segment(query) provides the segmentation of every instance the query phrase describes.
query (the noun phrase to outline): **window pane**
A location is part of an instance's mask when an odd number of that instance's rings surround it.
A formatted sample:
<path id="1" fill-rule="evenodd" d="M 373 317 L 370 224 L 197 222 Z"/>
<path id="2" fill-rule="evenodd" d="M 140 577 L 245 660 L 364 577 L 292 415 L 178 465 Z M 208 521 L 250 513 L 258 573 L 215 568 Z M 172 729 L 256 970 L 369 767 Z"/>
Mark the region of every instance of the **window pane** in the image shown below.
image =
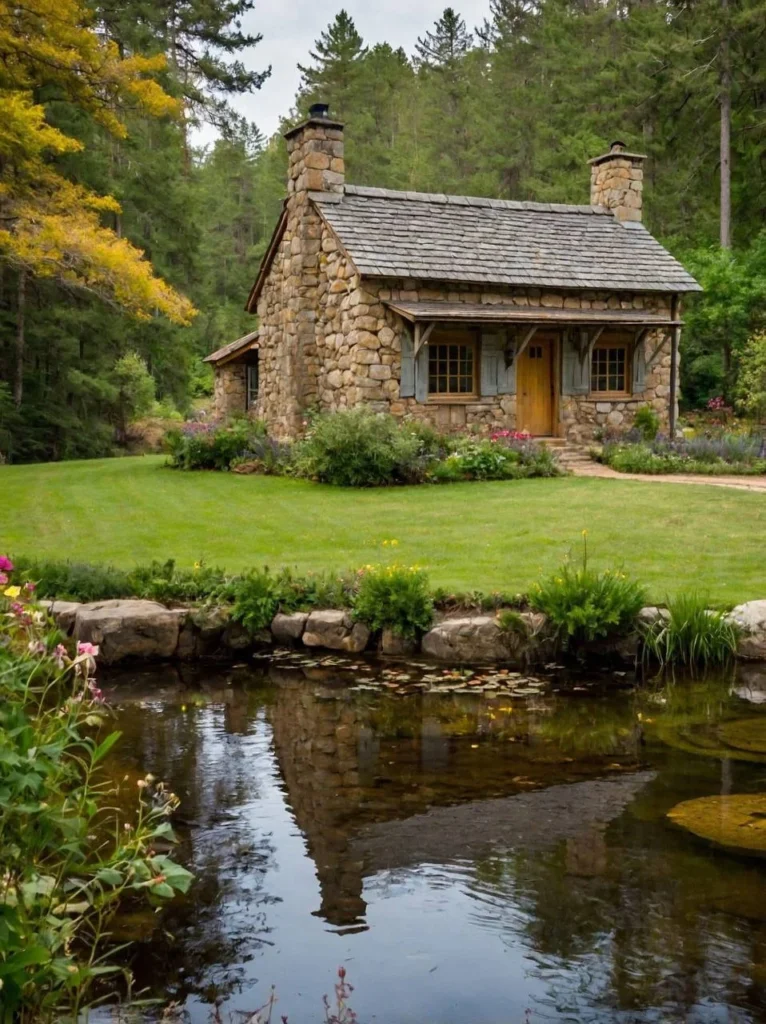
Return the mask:
<path id="1" fill-rule="evenodd" d="M 591 375 L 591 391 L 596 392 L 624 392 L 626 388 L 626 377 L 627 347 L 611 347 L 609 348 L 595 349 L 592 354 Z"/>
<path id="2" fill-rule="evenodd" d="M 429 393 L 434 394 L 471 394 L 474 389 L 474 350 L 472 345 L 449 343 L 429 345 Z"/>

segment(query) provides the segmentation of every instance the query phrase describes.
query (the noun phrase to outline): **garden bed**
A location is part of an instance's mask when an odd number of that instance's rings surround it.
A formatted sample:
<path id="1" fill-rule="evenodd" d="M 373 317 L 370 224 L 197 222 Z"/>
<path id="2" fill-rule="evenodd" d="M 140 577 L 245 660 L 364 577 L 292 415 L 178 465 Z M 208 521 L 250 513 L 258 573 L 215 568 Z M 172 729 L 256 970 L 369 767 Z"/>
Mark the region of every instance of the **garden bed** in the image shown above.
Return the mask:
<path id="1" fill-rule="evenodd" d="M 609 437 L 605 439 L 601 450 L 593 454 L 597 460 L 620 472 L 651 475 L 684 474 L 717 476 L 732 475 L 756 476 L 766 474 L 766 438 L 759 433 L 739 434 L 725 433 L 672 440 L 659 436 L 652 438 L 642 437 L 638 431 L 621 437 Z"/>

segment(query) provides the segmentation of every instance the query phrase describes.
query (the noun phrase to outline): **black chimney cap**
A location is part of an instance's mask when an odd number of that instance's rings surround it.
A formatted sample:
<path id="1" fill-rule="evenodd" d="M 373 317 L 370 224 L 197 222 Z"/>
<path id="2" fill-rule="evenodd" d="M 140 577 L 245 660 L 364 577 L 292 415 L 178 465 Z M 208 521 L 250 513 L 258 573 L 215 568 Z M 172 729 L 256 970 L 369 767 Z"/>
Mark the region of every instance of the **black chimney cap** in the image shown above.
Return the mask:
<path id="1" fill-rule="evenodd" d="M 327 119 L 329 116 L 329 105 L 325 103 L 313 103 L 309 109 L 309 118 L 320 118 Z"/>

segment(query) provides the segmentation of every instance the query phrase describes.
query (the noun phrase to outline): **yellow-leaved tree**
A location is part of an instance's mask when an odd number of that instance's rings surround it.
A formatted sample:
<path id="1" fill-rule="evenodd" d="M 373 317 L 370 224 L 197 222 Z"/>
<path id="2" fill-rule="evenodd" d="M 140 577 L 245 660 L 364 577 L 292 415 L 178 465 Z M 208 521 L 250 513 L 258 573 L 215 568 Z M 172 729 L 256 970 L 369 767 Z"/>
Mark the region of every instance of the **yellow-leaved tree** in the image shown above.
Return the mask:
<path id="1" fill-rule="evenodd" d="M 120 212 L 115 198 L 98 195 L 63 176 L 55 166 L 55 157 L 82 149 L 82 143 L 49 124 L 39 94 L 62 95 L 114 135 L 122 139 L 127 133 L 119 112 L 132 105 L 153 116 L 179 116 L 179 106 L 152 77 L 164 64 L 164 57 L 121 56 L 115 43 L 99 35 L 88 11 L 75 0 L 24 0 L 24 4 L 0 0 L 0 261 L 18 271 L 19 307 L 16 390 L 17 405 L 21 400 L 24 291 L 27 275 L 49 278 L 107 299 L 141 319 L 163 314 L 178 324 L 189 324 L 196 312 L 190 302 L 155 274 L 142 252 L 102 223 L 101 214 Z"/>

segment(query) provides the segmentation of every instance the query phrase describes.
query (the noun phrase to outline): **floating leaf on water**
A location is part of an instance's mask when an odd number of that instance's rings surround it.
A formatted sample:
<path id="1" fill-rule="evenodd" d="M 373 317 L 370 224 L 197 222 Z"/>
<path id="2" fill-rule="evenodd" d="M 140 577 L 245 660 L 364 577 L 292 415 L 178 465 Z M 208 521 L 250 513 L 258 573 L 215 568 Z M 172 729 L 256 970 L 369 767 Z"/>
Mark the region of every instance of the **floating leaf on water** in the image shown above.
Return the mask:
<path id="1" fill-rule="evenodd" d="M 675 806 L 667 815 L 671 821 L 698 836 L 723 847 L 758 854 L 766 854 L 766 795 L 759 794 L 736 795 L 703 797 L 683 802 Z"/>

